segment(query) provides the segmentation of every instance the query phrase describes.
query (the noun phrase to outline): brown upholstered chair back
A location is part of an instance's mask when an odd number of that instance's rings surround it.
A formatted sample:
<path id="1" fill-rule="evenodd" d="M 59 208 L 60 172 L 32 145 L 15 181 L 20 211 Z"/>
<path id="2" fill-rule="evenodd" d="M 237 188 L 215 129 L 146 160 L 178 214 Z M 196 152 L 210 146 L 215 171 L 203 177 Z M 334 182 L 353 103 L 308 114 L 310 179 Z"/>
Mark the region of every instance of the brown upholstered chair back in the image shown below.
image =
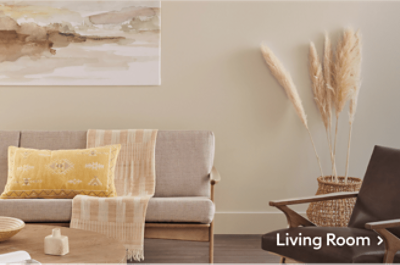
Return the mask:
<path id="1" fill-rule="evenodd" d="M 400 150 L 379 146 L 375 146 L 374 150 L 367 169 L 362 185 L 348 227 L 365 228 L 365 223 L 370 222 L 387 220 L 400 218 Z M 400 236 L 400 228 L 388 229 L 399 238 Z"/>

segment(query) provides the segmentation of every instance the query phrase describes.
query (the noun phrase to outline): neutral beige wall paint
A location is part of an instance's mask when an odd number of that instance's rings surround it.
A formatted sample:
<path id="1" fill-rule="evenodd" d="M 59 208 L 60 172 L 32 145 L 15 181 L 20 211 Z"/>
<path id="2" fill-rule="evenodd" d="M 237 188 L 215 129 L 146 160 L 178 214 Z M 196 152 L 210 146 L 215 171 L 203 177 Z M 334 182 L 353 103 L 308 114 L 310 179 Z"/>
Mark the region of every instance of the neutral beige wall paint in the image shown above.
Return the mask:
<path id="1" fill-rule="evenodd" d="M 0 113 L 1 129 L 73 130 L 93 128 L 154 128 L 177 130 L 196 129 L 213 130 L 216 136 L 216 165 L 224 178 L 216 189 L 217 216 L 216 233 L 261 233 L 278 227 L 282 220 L 268 204 L 268 200 L 315 194 L 316 181 L 319 171 L 307 134 L 282 90 L 270 74 L 263 61 L 259 49 L 260 42 L 265 40 L 278 55 L 291 73 L 303 100 L 311 129 L 327 173 L 329 161 L 323 126 L 312 98 L 307 69 L 308 41 L 313 40 L 321 52 L 324 30 L 328 30 L 335 40 L 344 26 L 351 25 L 362 30 L 364 44 L 363 83 L 354 130 L 350 172 L 351 176 L 363 177 L 374 144 L 400 147 L 399 137 L 400 127 L 397 117 L 400 110 L 399 100 L 400 38 L 398 32 L 400 3 L 392 2 L 222 2 L 182 2 L 164 1 L 162 5 L 162 85 L 158 87 L 0 87 Z M 347 120 L 344 112 L 340 125 L 338 166 L 343 175 L 347 138 Z M 306 207 L 298 207 L 301 212 Z"/>

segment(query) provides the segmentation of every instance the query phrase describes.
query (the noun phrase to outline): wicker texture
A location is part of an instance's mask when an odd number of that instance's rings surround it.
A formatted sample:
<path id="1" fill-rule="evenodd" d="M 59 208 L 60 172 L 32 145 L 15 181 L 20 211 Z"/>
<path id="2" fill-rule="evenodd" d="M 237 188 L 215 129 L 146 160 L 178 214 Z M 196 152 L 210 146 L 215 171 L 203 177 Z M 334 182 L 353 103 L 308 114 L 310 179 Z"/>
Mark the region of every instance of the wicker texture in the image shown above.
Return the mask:
<path id="1" fill-rule="evenodd" d="M 22 220 L 16 218 L 6 217 L 0 217 L 0 242 L 4 241 L 9 239 L 20 231 L 24 228 L 25 224 Z"/>
<path id="2" fill-rule="evenodd" d="M 310 221 L 319 226 L 328 227 L 347 227 L 349 221 L 357 198 L 348 198 L 346 199 L 332 200 L 326 201 L 314 202 L 310 204 L 307 210 L 307 216 Z M 318 177 L 318 189 L 316 195 L 326 194 L 338 192 L 352 192 L 359 191 L 362 183 L 362 180 L 358 178 L 349 177 L 347 183 L 344 183 L 344 177 L 339 177 L 339 183 L 333 182 L 332 176 Z"/>

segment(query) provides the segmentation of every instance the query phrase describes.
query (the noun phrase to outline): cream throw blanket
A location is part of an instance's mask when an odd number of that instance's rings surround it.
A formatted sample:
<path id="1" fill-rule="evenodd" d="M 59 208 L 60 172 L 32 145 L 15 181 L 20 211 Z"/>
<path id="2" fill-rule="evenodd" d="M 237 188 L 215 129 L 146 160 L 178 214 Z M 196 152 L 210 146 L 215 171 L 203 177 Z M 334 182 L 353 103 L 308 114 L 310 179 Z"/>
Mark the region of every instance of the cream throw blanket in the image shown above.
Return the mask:
<path id="1" fill-rule="evenodd" d="M 102 198 L 83 195 L 76 196 L 73 200 L 71 227 L 81 229 L 97 232 L 119 240 L 123 243 L 127 250 L 127 260 L 133 259 L 139 261 L 144 259 L 143 250 L 145 218 L 148 202 L 155 192 L 155 149 L 157 130 L 89 130 L 87 137 L 87 148 L 116 144 L 121 144 L 121 150 L 117 161 L 117 165 L 115 171 L 115 184 L 118 197 Z"/>

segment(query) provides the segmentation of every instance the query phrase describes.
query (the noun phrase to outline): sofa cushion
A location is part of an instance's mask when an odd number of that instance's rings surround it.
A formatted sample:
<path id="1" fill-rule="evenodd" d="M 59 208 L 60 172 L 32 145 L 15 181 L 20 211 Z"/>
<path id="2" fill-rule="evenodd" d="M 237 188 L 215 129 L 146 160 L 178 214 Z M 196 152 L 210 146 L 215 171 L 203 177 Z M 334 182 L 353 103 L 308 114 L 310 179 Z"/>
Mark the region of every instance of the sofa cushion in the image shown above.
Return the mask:
<path id="1" fill-rule="evenodd" d="M 155 197 L 195 196 L 210 196 L 210 185 L 209 174 L 213 165 L 214 153 L 214 134 L 209 131 L 159 131 L 156 144 L 156 184 Z"/>
<path id="2" fill-rule="evenodd" d="M 211 200 L 205 197 L 176 197 L 174 198 L 152 198 L 149 203 L 146 216 L 146 222 L 183 222 L 210 223 L 213 219 L 215 208 Z M 0 200 L 0 216 L 6 216 L 19 218 L 26 222 L 70 222 L 72 210 L 72 199 L 27 199 Z"/>
<path id="3" fill-rule="evenodd" d="M 213 203 L 209 198 L 205 197 L 153 197 L 149 202 L 149 203 L 146 215 L 146 222 L 187 222 L 204 223 L 208 224 L 212 222 L 214 215 L 215 211 L 215 207 Z"/>
<path id="4" fill-rule="evenodd" d="M 0 199 L 0 216 L 5 216 L 18 218 L 26 222 L 69 222 L 71 218 L 72 208 L 72 199 L 22 199 L 4 200 Z"/>
<path id="5" fill-rule="evenodd" d="M 6 184 L 7 179 L 8 163 L 7 155 L 8 153 L 8 147 L 11 146 L 19 146 L 20 132 L 18 131 L 0 131 L 0 193 L 2 193 Z"/>
<path id="6" fill-rule="evenodd" d="M 158 132 L 156 146 L 156 180 L 155 197 L 196 196 L 210 196 L 210 187 L 209 174 L 213 165 L 214 153 L 214 134 L 210 131 L 161 131 Z M 87 131 L 22 131 L 20 146 L 25 148 L 46 149 L 52 150 L 63 149 L 79 149 L 86 148 L 86 141 Z"/>
<path id="7" fill-rule="evenodd" d="M 82 149 L 86 148 L 86 141 L 87 131 L 22 131 L 21 134 L 20 147 L 38 149 L 58 150 L 67 149 Z"/>

